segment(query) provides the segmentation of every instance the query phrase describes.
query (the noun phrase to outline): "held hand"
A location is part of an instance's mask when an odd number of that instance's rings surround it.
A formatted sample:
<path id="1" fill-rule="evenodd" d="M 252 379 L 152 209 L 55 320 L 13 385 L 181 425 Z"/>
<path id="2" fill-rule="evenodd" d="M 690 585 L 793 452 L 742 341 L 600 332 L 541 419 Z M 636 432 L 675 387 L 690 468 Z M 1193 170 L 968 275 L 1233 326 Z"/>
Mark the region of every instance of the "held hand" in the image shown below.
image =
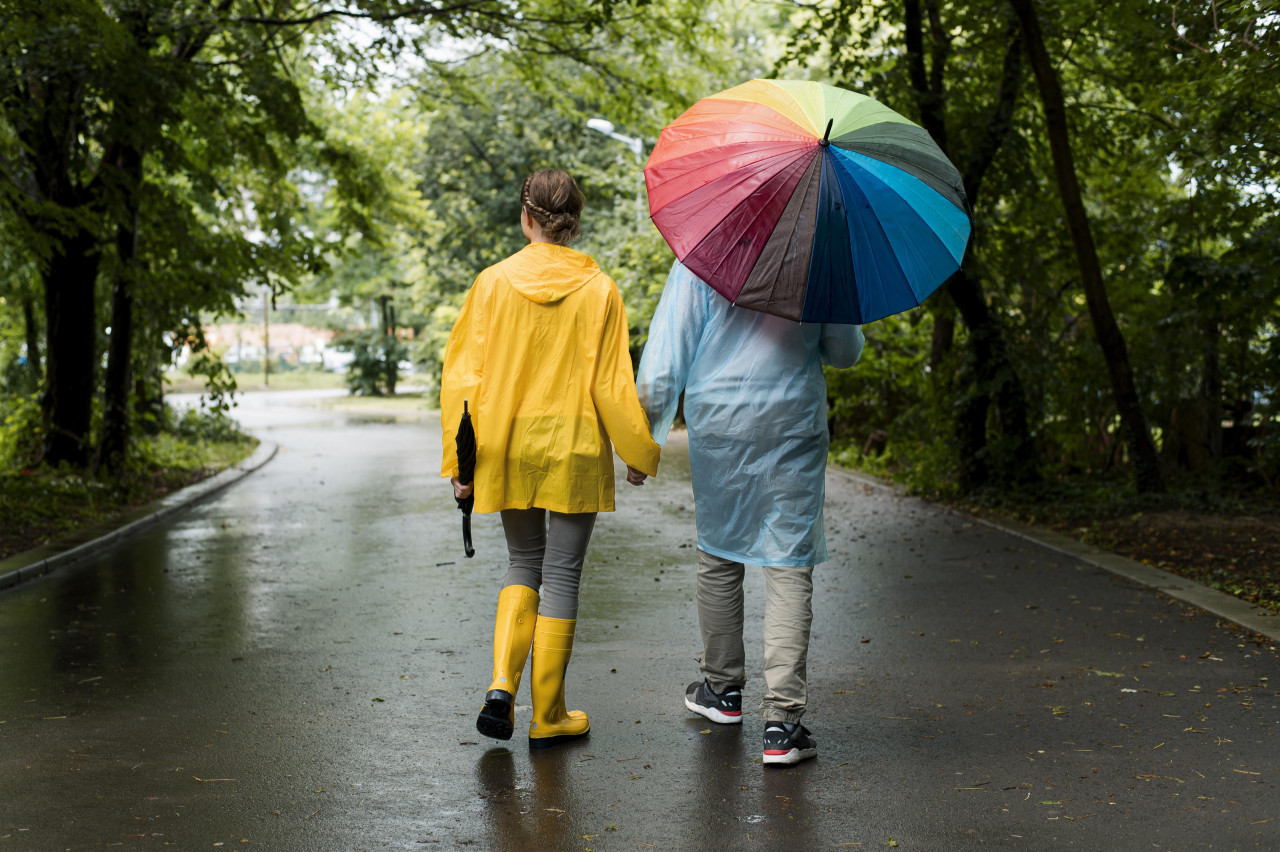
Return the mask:
<path id="1" fill-rule="evenodd" d="M 451 481 L 456 499 L 464 499 L 472 495 L 474 484 L 463 484 L 458 477 L 452 477 Z"/>
<path id="2" fill-rule="evenodd" d="M 627 481 L 634 486 L 641 486 L 647 478 L 647 474 L 629 466 L 627 467 Z"/>

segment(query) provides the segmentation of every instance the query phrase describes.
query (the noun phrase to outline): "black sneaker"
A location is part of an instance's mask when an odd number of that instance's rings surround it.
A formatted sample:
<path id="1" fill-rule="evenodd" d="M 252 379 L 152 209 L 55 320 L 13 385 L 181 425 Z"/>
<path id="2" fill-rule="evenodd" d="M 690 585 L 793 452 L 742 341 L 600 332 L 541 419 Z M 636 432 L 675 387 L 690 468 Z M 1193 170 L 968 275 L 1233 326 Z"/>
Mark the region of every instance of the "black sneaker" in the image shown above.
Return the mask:
<path id="1" fill-rule="evenodd" d="M 766 723 L 763 738 L 763 764 L 796 764 L 803 760 L 816 757 L 816 744 L 807 728 L 798 723 L 788 723 L 780 721 L 771 721 Z"/>
<path id="2" fill-rule="evenodd" d="M 720 724 L 740 724 L 742 720 L 740 687 L 728 686 L 723 693 L 718 693 L 705 681 L 689 684 L 686 691 L 685 704 L 688 709 Z"/>

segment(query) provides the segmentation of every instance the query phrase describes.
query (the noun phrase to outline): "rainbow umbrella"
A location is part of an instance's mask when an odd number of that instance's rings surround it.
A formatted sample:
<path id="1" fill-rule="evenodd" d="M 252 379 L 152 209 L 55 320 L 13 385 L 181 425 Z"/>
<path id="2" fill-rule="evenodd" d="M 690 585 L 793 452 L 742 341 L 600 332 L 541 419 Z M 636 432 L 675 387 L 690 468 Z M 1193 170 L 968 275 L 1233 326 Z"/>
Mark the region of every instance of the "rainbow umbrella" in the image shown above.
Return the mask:
<path id="1" fill-rule="evenodd" d="M 959 173 L 922 128 L 867 96 L 811 81 L 753 80 L 699 101 L 663 130 L 644 170 L 653 221 L 683 264 L 736 305 L 803 322 L 866 323 L 918 305 L 959 267 L 971 229 L 969 208 Z"/>

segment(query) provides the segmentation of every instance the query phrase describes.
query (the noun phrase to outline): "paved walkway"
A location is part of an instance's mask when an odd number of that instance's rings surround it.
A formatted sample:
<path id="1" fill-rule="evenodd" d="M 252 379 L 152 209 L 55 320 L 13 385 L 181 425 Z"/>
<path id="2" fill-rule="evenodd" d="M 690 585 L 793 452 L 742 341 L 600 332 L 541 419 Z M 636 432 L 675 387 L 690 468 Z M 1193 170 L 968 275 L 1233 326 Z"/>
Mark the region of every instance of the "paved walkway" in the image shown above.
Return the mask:
<path id="1" fill-rule="evenodd" d="M 828 537 L 832 560 L 817 571 L 809 724 L 819 742 L 819 758 L 792 769 L 759 765 L 760 722 L 720 728 L 684 711 L 680 693 L 696 672 L 691 496 L 686 459 L 669 451 L 660 476 L 639 490 L 620 486 L 620 510 L 597 523 L 582 598 L 582 617 L 569 680 L 570 704 L 592 714 L 592 737 L 549 753 L 530 753 L 519 734 L 504 747 L 481 738 L 472 724 L 488 679 L 492 606 L 504 567 L 501 528 L 492 515 L 476 518 L 476 559 L 463 558 L 455 505 L 437 470 L 439 430 L 432 420 L 350 415 L 298 404 L 298 394 L 246 397 L 243 420 L 282 448 L 273 462 L 215 497 L 92 558 L 0 593 L 0 851 L 100 848 L 435 849 L 843 849 L 1279 849 L 1280 660 L 1272 642 L 1256 642 L 1202 611 L 1057 552 L 833 472 L 828 478 Z M 756 571 L 749 572 L 748 620 L 759 624 L 764 589 Z M 748 668 L 760 669 L 758 632 L 748 644 Z M 749 707 L 760 698 L 758 678 L 745 689 Z"/>

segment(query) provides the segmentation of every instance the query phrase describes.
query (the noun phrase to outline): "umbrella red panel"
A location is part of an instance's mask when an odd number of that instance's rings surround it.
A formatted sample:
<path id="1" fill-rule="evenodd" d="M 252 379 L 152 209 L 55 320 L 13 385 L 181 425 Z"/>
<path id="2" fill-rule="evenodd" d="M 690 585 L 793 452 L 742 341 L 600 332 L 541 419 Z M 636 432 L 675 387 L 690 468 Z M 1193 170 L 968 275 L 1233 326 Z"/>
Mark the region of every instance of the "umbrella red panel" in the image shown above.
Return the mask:
<path id="1" fill-rule="evenodd" d="M 813 156 L 809 147 L 779 155 L 760 161 L 738 172 L 721 176 L 665 206 L 653 215 L 653 221 L 679 258 L 684 258 L 713 230 L 743 202 L 799 159 Z"/>
<path id="2" fill-rule="evenodd" d="M 765 182 L 726 216 L 683 259 L 683 263 L 705 281 L 714 282 L 713 287 L 731 301 L 736 301 L 752 270 L 784 212 L 794 192 L 820 148 L 815 144 L 810 144 L 805 156 L 796 158 Z"/>
<path id="3" fill-rule="evenodd" d="M 803 146 L 793 141 L 747 142 L 706 149 L 648 167 L 645 174 L 651 216 L 655 214 L 672 201 L 724 175 L 786 153 L 799 151 Z"/>

